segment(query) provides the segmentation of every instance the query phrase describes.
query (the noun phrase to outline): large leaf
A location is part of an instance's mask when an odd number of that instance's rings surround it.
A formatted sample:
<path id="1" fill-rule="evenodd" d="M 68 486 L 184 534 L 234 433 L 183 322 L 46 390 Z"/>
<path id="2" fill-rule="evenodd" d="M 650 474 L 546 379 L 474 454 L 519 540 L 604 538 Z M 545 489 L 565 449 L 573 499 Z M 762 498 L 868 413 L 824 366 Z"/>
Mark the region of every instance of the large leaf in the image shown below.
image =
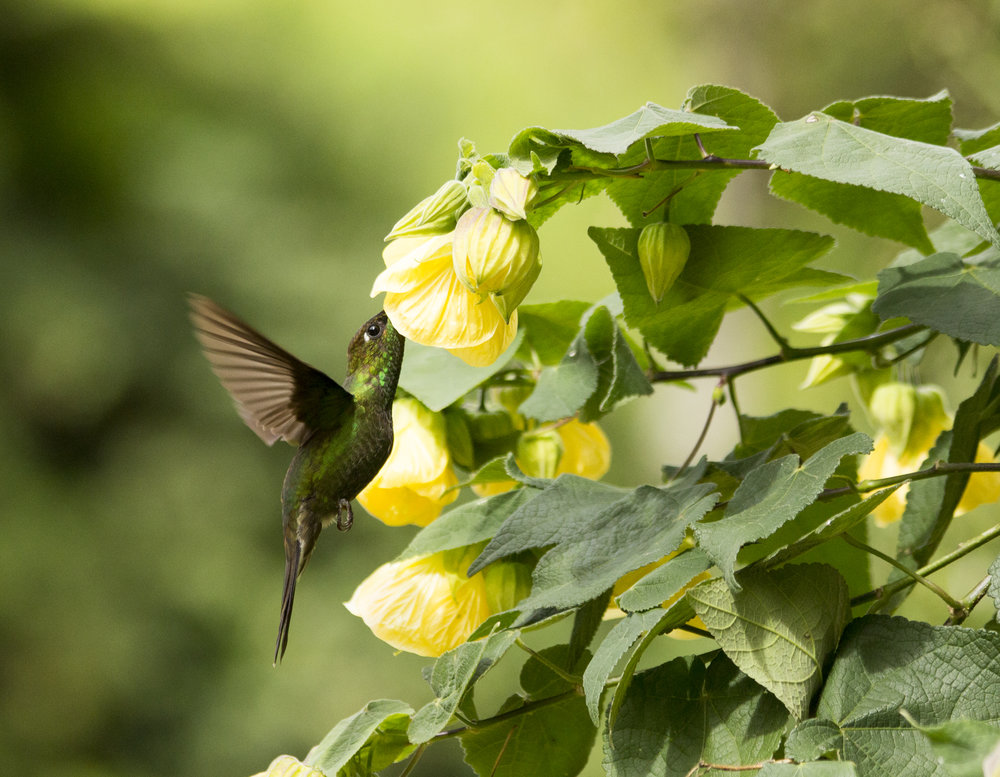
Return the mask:
<path id="1" fill-rule="evenodd" d="M 948 142 L 952 124 L 952 102 L 946 90 L 924 99 L 887 96 L 882 95 L 862 98 L 854 101 L 839 101 L 824 108 L 822 112 L 840 120 L 880 133 L 936 145 L 944 145 Z"/>
<path id="2" fill-rule="evenodd" d="M 518 311 L 519 327 L 525 331 L 522 352 L 529 356 L 536 356 L 542 364 L 553 365 L 560 361 L 579 332 L 581 319 L 584 313 L 592 307 L 592 303 L 570 300 L 562 300 L 558 302 L 519 306 Z"/>
<path id="3" fill-rule="evenodd" d="M 857 777 L 858 773 L 854 764 L 846 761 L 812 761 L 794 764 L 775 762 L 765 763 L 758 773 L 756 777 Z"/>
<path id="4" fill-rule="evenodd" d="M 831 442 L 803 463 L 795 454 L 766 462 L 749 473 L 738 487 L 721 520 L 696 526 L 695 532 L 702 550 L 720 567 L 728 584 L 735 589 L 738 585 L 735 575 L 735 565 L 738 551 L 744 544 L 769 536 L 814 501 L 844 456 L 869 452 L 872 447 L 871 439 L 862 433 L 856 433 Z"/>
<path id="5" fill-rule="evenodd" d="M 372 771 L 382 769 L 404 757 L 415 748 L 406 737 L 405 730 L 413 710 L 403 702 L 383 699 L 370 702 L 360 711 L 338 723 L 317 746 L 310 751 L 303 763 L 334 776 L 352 760 L 356 759 L 359 765 L 371 766 Z"/>
<path id="6" fill-rule="evenodd" d="M 742 170 L 729 168 L 696 171 L 668 167 L 644 171 L 641 179 L 625 178 L 614 180 L 607 187 L 608 194 L 634 226 L 666 219 L 682 224 L 709 223 L 723 191 L 728 184 Z M 777 119 L 773 112 L 757 100 L 735 89 L 721 86 L 708 85 L 691 88 L 685 101 L 685 108 L 698 114 L 716 116 L 738 130 L 713 133 L 702 138 L 709 152 L 719 157 L 740 158 L 749 156 L 750 149 L 764 140 Z M 700 151 L 692 135 L 658 137 L 653 143 L 653 154 L 657 160 L 667 161 L 699 159 Z M 641 163 L 646 157 L 646 148 L 636 147 L 619 159 L 619 165 L 626 166 Z"/>
<path id="7" fill-rule="evenodd" d="M 922 726 L 935 726 L 954 720 L 969 719 L 1000 726 L 1000 633 L 955 627 L 937 627 L 896 617 L 868 616 L 852 622 L 846 630 L 819 700 L 816 716 L 830 721 L 840 729 L 839 757 L 856 762 L 861 777 L 898 774 L 908 777 L 949 777 L 948 771 L 939 761 L 928 739 L 903 718 L 901 709 Z"/>
<path id="8" fill-rule="evenodd" d="M 779 746 L 788 715 L 777 700 L 735 667 L 725 656 L 718 656 L 706 667 L 702 657 L 680 658 L 636 675 L 622 704 L 615 726 L 604 731 L 604 765 L 610 777 L 646 777 L 650 775 L 684 777 L 701 761 L 732 766 L 757 764 L 771 757 Z M 716 777 L 733 772 L 699 771 L 699 774 Z"/>
<path id="9" fill-rule="evenodd" d="M 910 722 L 929 740 L 934 751 L 951 777 L 995 777 L 1000 771 L 1000 727 L 973 720 L 955 720 L 934 726 L 923 726 L 909 718 Z M 992 759 L 993 765 L 992 769 L 987 766 L 987 759 Z"/>
<path id="10" fill-rule="evenodd" d="M 636 612 L 658 607 L 676 594 L 695 577 L 712 567 L 712 561 L 699 548 L 693 548 L 670 559 L 645 575 L 619 596 L 617 602 L 621 609 L 628 612 Z"/>
<path id="11" fill-rule="evenodd" d="M 626 323 L 640 330 L 649 343 L 682 364 L 693 365 L 703 358 L 714 339 L 726 310 L 741 294 L 756 299 L 797 285 L 819 285 L 842 281 L 843 277 L 832 274 L 800 274 L 806 266 L 833 248 L 833 238 L 812 233 L 789 230 L 720 226 L 691 225 L 686 228 L 691 244 L 691 252 L 683 272 L 659 305 L 650 297 L 637 252 L 639 229 L 608 229 L 591 227 L 588 231 L 607 261 L 622 299 Z"/>
<path id="12" fill-rule="evenodd" d="M 856 185 L 905 196 L 939 211 L 998 246 L 1000 238 L 984 206 L 971 165 L 952 148 L 891 136 L 836 119 L 824 113 L 814 112 L 799 120 L 776 125 L 767 140 L 757 148 L 760 157 L 785 169 L 840 183 Z"/>
<path id="13" fill-rule="evenodd" d="M 951 252 L 938 253 L 910 265 L 889 267 L 879 272 L 879 293 L 871 308 L 882 318 L 904 317 L 960 340 L 995 346 L 1000 345 L 1000 254 L 994 248 L 973 256 L 960 256 Z"/>
<path id="14" fill-rule="evenodd" d="M 507 630 L 497 632 L 482 640 L 464 643 L 440 656 L 434 664 L 429 680 L 435 698 L 414 714 L 408 730 L 408 737 L 412 743 L 419 744 L 428 741 L 448 723 L 469 687 L 501 658 L 519 636 L 517 630 Z"/>
<path id="15" fill-rule="evenodd" d="M 824 662 L 836 646 L 848 614 L 848 588 L 837 571 L 822 564 L 787 565 L 771 571 L 749 569 L 739 575 L 742 589 L 734 592 L 722 579 L 709 580 L 686 593 L 695 611 L 729 657 L 747 674 L 774 694 L 797 719 L 807 716 L 811 698 L 821 684 Z"/>
<path id="16" fill-rule="evenodd" d="M 400 374 L 399 385 L 433 411 L 440 411 L 462 397 L 481 383 L 505 368 L 518 351 L 524 334 L 518 333 L 513 342 L 493 364 L 485 367 L 473 367 L 444 349 L 407 342 L 405 355 Z"/>

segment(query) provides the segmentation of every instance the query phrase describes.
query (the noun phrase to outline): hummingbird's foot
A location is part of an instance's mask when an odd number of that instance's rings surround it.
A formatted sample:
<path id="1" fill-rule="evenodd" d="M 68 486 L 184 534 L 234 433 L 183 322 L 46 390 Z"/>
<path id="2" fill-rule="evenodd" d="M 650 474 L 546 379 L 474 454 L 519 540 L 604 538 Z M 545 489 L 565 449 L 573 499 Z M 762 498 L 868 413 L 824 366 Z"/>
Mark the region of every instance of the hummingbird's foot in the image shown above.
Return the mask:
<path id="1" fill-rule="evenodd" d="M 343 531 L 348 531 L 353 526 L 353 513 L 351 503 L 348 499 L 340 499 L 338 504 L 337 525 L 338 530 Z"/>

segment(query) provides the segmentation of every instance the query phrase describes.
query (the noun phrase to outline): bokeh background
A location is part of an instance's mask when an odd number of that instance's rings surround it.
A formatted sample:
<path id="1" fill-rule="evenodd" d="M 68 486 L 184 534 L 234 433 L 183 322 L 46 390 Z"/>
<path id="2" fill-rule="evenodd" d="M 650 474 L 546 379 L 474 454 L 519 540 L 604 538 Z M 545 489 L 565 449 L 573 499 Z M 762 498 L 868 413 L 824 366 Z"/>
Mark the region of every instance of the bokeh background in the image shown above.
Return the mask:
<path id="1" fill-rule="evenodd" d="M 743 88 L 790 120 L 836 99 L 886 93 L 922 97 L 950 89 L 959 126 L 982 127 L 1000 118 L 1000 4 L 994 0 L 876 3 L 860 0 L 677 3 L 508 0 L 501 4 L 246 0 L 4 0 L 0 5 L 0 482 L 4 483 L 0 543 L 0 772 L 64 777 L 252 774 L 281 752 L 302 756 L 333 724 L 375 697 L 401 698 L 417 706 L 430 698 L 416 656 L 395 656 L 340 605 L 375 564 L 391 559 L 413 534 L 361 516 L 349 536 L 326 535 L 301 586 L 287 661 L 276 670 L 270 666 L 282 571 L 278 491 L 291 451 L 266 448 L 241 424 L 198 351 L 186 318 L 184 294 L 192 289 L 215 297 L 306 360 L 342 378 L 347 338 L 379 305 L 367 295 L 379 267 L 382 238 L 399 215 L 453 174 L 459 137 L 472 138 L 481 150 L 501 150 L 522 126 L 591 127 L 622 117 L 648 100 L 677 108 L 691 85 L 715 82 Z M 624 484 L 656 481 L 661 463 L 683 460 L 707 410 L 706 392 L 660 387 L 654 397 L 628 405 L 605 424 L 616 450 L 611 480 Z M 602 261 L 583 233 L 585 225 L 622 223 L 606 202 L 594 200 L 564 211 L 541 231 L 545 270 L 529 301 L 601 297 L 613 288 Z M 801 208 L 768 200 L 764 177 L 747 174 L 726 193 L 718 220 L 756 225 L 794 224 L 834 232 L 841 242 L 826 267 L 867 275 L 890 259 L 894 247 L 835 229 Z M 763 415 L 790 404 L 830 411 L 847 395 L 845 384 L 799 394 L 803 364 L 744 381 L 744 410 Z M 708 362 L 769 353 L 773 347 L 751 318 L 735 316 Z M 456 744 L 429 750 L 418 774 L 467 774 Z M 722 456 L 734 441 L 730 414 L 722 413 L 705 446 L 708 453 Z M 951 353 L 940 351 L 928 378 L 950 381 Z M 776 320 L 787 323 L 804 311 L 771 304 Z"/>

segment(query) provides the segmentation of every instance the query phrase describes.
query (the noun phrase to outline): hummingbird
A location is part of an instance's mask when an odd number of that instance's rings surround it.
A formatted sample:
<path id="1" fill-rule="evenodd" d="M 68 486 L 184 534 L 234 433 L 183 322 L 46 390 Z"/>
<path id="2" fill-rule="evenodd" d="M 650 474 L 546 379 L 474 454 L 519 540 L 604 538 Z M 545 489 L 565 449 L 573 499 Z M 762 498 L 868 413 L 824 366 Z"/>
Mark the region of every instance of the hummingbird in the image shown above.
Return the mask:
<path id="1" fill-rule="evenodd" d="M 383 311 L 372 317 L 356 332 L 348 347 L 348 370 L 344 386 L 287 352 L 234 315 L 205 296 L 189 294 L 190 312 L 196 336 L 212 369 L 231 396 L 242 419 L 268 446 L 280 439 L 298 447 L 285 477 L 282 493 L 282 514 L 285 558 L 283 589 L 274 663 L 278 663 L 285 653 L 297 579 L 306 565 L 322 529 L 335 521 L 338 529 L 346 532 L 353 524 L 352 500 L 374 478 L 390 454 L 393 441 L 392 408 L 403 356 L 404 338 L 396 331 Z"/>

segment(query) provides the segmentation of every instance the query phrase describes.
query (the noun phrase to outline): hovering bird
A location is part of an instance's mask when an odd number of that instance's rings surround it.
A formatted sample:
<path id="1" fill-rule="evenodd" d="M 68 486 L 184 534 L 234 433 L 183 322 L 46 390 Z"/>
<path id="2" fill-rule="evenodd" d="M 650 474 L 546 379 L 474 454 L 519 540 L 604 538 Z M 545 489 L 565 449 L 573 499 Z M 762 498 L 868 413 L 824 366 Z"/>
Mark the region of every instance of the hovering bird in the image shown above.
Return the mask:
<path id="1" fill-rule="evenodd" d="M 286 650 L 296 582 L 307 563 L 322 528 L 334 521 L 341 531 L 349 530 L 353 522 L 352 500 L 374 478 L 388 457 L 393 443 L 392 410 L 404 349 L 404 340 L 382 311 L 360 327 L 348 346 L 348 372 L 344 386 L 285 351 L 221 306 L 204 296 L 192 294 L 188 297 L 195 333 L 215 374 L 231 395 L 243 420 L 268 446 L 281 438 L 298 448 L 286 474 L 282 492 L 282 507 L 285 558 L 284 581 L 274 663 L 280 660 Z"/>

